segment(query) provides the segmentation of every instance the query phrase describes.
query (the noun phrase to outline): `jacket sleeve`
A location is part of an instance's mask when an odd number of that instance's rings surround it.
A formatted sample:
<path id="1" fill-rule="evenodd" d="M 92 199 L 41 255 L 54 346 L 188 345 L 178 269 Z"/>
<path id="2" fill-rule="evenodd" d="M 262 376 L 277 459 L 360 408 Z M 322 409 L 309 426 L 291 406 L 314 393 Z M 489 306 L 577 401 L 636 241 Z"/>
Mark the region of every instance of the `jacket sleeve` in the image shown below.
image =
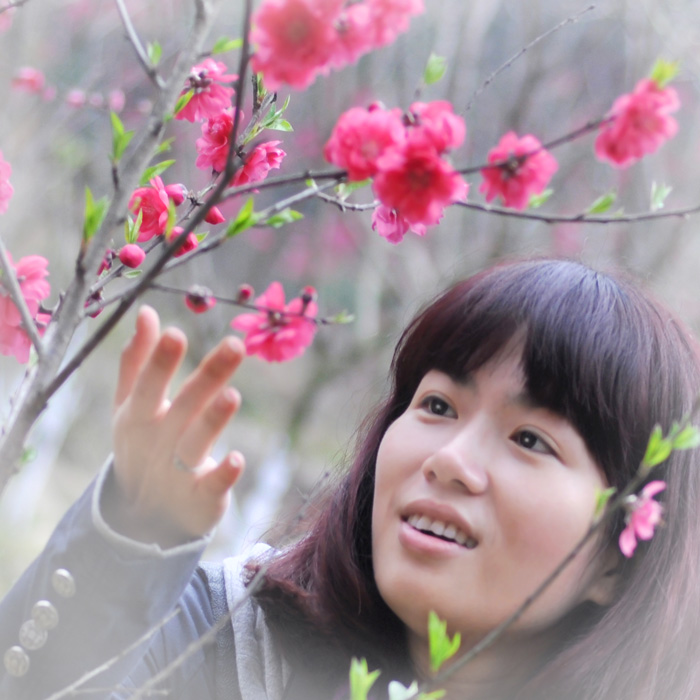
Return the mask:
<path id="1" fill-rule="evenodd" d="M 0 670 L 0 698 L 10 700 L 44 700 L 101 666 L 104 670 L 81 685 L 83 693 L 87 688 L 101 689 L 92 694 L 80 694 L 88 699 L 129 697 L 128 687 L 138 687 L 171 661 L 212 626 L 214 617 L 206 574 L 196 566 L 207 543 L 206 538 L 164 550 L 157 545 L 133 541 L 112 530 L 100 515 L 101 490 L 110 488 L 111 474 L 109 464 L 60 522 L 41 555 L 31 565 L 0 604 L 0 653 L 4 662 Z M 209 697 L 206 686 L 213 682 L 209 669 L 211 654 L 204 648 L 184 662 L 166 682 L 178 691 L 167 697 Z M 149 636 L 169 614 L 177 610 L 174 617 Z M 187 685 L 197 694 L 183 694 Z"/>

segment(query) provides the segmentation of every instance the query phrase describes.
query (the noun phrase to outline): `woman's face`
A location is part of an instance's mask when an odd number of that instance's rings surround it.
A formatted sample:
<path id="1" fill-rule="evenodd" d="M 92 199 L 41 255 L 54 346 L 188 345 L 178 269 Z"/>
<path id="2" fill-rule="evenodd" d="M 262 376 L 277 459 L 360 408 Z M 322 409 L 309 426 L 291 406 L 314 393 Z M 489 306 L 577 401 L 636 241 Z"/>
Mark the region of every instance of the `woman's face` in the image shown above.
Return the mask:
<path id="1" fill-rule="evenodd" d="M 605 479 L 576 430 L 564 418 L 535 405 L 526 391 L 518 357 L 510 354 L 483 367 L 461 383 L 436 370 L 426 373 L 406 411 L 389 427 L 381 443 L 377 459 L 373 520 L 373 563 L 376 582 L 385 601 L 416 636 L 426 637 L 428 611 L 435 610 L 453 632 L 459 630 L 468 639 L 477 639 L 508 617 L 560 562 L 586 532 L 593 518 L 597 490 L 606 488 Z M 544 631 L 584 599 L 603 603 L 608 591 L 600 562 L 592 556 L 600 541 L 594 538 L 548 590 L 507 633 L 514 639 Z"/>

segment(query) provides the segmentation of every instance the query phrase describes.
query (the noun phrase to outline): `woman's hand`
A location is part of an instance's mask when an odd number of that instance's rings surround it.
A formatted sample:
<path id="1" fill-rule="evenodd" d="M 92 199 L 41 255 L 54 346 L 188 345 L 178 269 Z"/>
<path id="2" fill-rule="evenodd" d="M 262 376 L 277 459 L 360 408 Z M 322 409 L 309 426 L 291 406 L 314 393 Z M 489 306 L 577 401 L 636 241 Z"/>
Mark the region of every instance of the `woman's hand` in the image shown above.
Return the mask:
<path id="1" fill-rule="evenodd" d="M 242 472 L 244 461 L 240 452 L 230 452 L 218 465 L 209 455 L 213 444 L 240 405 L 240 394 L 226 384 L 244 357 L 243 343 L 232 337 L 225 338 L 201 361 L 170 403 L 167 397 L 170 384 L 186 352 L 187 339 L 179 329 L 169 328 L 161 333 L 158 315 L 151 307 L 142 307 L 138 315 L 135 335 L 122 353 L 116 394 L 113 424 L 116 494 L 105 507 L 105 517 L 125 534 L 140 540 L 171 546 L 208 533 L 221 519 L 230 502 L 230 489 Z"/>

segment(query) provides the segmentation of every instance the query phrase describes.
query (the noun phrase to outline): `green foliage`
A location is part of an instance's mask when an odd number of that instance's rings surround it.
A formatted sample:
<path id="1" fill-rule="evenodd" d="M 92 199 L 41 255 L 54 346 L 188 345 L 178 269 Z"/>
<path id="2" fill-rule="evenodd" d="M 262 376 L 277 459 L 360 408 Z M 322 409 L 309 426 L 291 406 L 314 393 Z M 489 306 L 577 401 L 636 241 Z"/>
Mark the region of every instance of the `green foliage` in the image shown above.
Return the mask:
<path id="1" fill-rule="evenodd" d="M 135 221 L 128 215 L 125 224 L 125 239 L 128 244 L 137 243 L 143 218 L 143 214 L 142 209 L 139 209 L 137 217 Z"/>
<path id="2" fill-rule="evenodd" d="M 83 242 L 88 243 L 99 229 L 104 219 L 109 203 L 109 199 L 105 196 L 95 201 L 90 188 L 86 186 L 85 191 L 85 201 L 83 231 Z"/>
<path id="3" fill-rule="evenodd" d="M 174 114 L 177 115 L 181 110 L 185 108 L 194 95 L 194 90 L 190 89 L 185 93 L 180 96 L 176 103 L 174 110 Z"/>
<path id="4" fill-rule="evenodd" d="M 263 221 L 263 225 L 277 229 L 287 224 L 304 218 L 301 213 L 288 207 L 275 214 Z"/>
<path id="5" fill-rule="evenodd" d="M 617 490 L 615 487 L 610 487 L 604 490 L 596 489 L 596 499 L 594 513 L 594 522 L 598 522 L 602 515 L 608 503 Z"/>
<path id="6" fill-rule="evenodd" d="M 273 104 L 261 121 L 258 127 L 251 132 L 246 139 L 246 144 L 256 135 L 261 131 L 267 129 L 288 132 L 294 131 L 291 125 L 287 120 L 282 118 L 282 116 L 288 107 L 290 100 L 289 95 L 278 111 Z"/>
<path id="7" fill-rule="evenodd" d="M 429 613 L 428 624 L 428 631 L 430 655 L 430 662 L 432 671 L 437 672 L 445 662 L 455 655 L 459 649 L 461 642 L 461 635 L 458 631 L 451 640 L 447 632 L 447 625 L 446 621 L 442 621 L 432 609 Z"/>
<path id="8" fill-rule="evenodd" d="M 549 188 L 544 190 L 541 194 L 537 195 L 532 195 L 530 199 L 528 204 L 529 208 L 534 209 L 541 207 L 545 202 L 549 200 L 555 190 Z"/>
<path id="9" fill-rule="evenodd" d="M 380 674 L 379 670 L 369 672 L 366 659 L 359 660 L 353 657 L 351 664 L 349 675 L 350 687 L 350 700 L 367 700 L 368 693 L 377 678 Z"/>
<path id="10" fill-rule="evenodd" d="M 161 153 L 168 152 L 171 148 L 171 146 L 175 139 L 172 137 L 167 139 L 166 139 L 159 144 L 155 151 L 154 155 L 163 154 Z"/>
<path id="11" fill-rule="evenodd" d="M 348 324 L 354 322 L 355 318 L 353 314 L 349 313 L 347 310 L 343 310 L 334 316 L 328 319 L 328 323 L 341 325 Z"/>
<path id="12" fill-rule="evenodd" d="M 660 89 L 664 88 L 669 82 L 675 78 L 679 70 L 679 63 L 676 61 L 671 62 L 660 58 L 655 62 L 650 75 L 650 79 L 655 82 Z"/>
<path id="13" fill-rule="evenodd" d="M 445 75 L 447 65 L 447 61 L 445 57 L 439 56 L 431 52 L 424 72 L 423 79 L 425 85 L 431 85 L 440 81 Z"/>
<path id="14" fill-rule="evenodd" d="M 650 436 L 640 469 L 644 476 L 654 467 L 666 460 L 674 450 L 682 450 L 691 449 L 700 446 L 700 429 L 686 421 L 682 424 L 674 423 L 665 438 L 661 426 L 657 424 L 654 428 Z"/>
<path id="15" fill-rule="evenodd" d="M 222 35 L 215 43 L 210 52 L 214 55 L 224 53 L 241 48 L 243 43 L 242 39 L 232 39 Z"/>
<path id="16" fill-rule="evenodd" d="M 254 212 L 254 200 L 251 196 L 239 211 L 235 220 L 229 224 L 225 234 L 227 238 L 233 237 L 253 226 L 258 222 L 260 217 L 258 213 Z"/>
<path id="17" fill-rule="evenodd" d="M 174 227 L 176 223 L 177 219 L 176 206 L 172 199 L 169 199 L 168 212 L 168 218 L 165 229 L 164 234 L 165 239 L 169 241 Z"/>
<path id="18" fill-rule="evenodd" d="M 122 122 L 118 115 L 114 112 L 110 112 L 112 129 L 113 145 L 111 159 L 114 164 L 119 162 L 134 135 L 134 130 L 126 131 Z"/>
<path id="19" fill-rule="evenodd" d="M 656 211 L 663 208 L 667 197 L 671 192 L 673 188 L 667 185 L 659 185 L 653 180 L 651 191 L 651 211 Z"/>
<path id="20" fill-rule="evenodd" d="M 132 270 L 127 270 L 122 273 L 122 276 L 129 279 L 135 278 L 141 275 L 143 270 L 139 269 L 130 269 Z"/>
<path id="21" fill-rule="evenodd" d="M 165 160 L 147 168 L 143 173 L 140 180 L 140 185 L 143 186 L 149 183 L 152 178 L 159 176 L 172 166 L 176 161 L 173 159 L 169 160 Z"/>
<path id="22" fill-rule="evenodd" d="M 586 214 L 601 214 L 609 211 L 617 199 L 617 194 L 615 191 L 611 191 L 597 198 L 586 211 Z"/>
<path id="23" fill-rule="evenodd" d="M 334 188 L 339 199 L 344 200 L 351 194 L 357 190 L 365 187 L 372 183 L 372 179 L 370 178 L 360 181 L 347 182 L 341 183 Z M 315 186 L 315 182 L 312 180 L 307 182 L 307 186 L 311 187 Z"/>
<path id="24" fill-rule="evenodd" d="M 157 42 L 152 42 L 147 45 L 147 53 L 149 60 L 154 67 L 158 65 L 160 61 L 162 54 L 162 49 L 161 45 Z"/>

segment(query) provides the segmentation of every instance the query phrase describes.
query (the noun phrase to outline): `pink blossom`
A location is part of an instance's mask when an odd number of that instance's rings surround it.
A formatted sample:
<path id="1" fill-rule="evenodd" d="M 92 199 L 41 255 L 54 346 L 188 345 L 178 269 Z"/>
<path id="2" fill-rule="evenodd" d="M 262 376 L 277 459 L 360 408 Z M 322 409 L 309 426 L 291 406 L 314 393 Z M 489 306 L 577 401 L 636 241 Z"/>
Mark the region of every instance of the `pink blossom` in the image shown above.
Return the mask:
<path id="1" fill-rule="evenodd" d="M 14 188 L 9 181 L 12 171 L 11 165 L 6 161 L 4 160 L 2 152 L 0 150 L 0 214 L 5 213 L 9 207 L 9 202 L 14 192 Z"/>
<path id="2" fill-rule="evenodd" d="M 149 240 L 155 235 L 160 235 L 164 233 L 168 221 L 169 201 L 172 200 L 177 206 L 184 201 L 185 187 L 180 184 L 164 186 L 161 177 L 155 177 L 150 182 L 149 186 L 137 188 L 131 195 L 128 206 L 131 212 L 137 215 L 142 211 L 142 222 L 139 232 L 138 241 L 143 242 Z"/>
<path id="3" fill-rule="evenodd" d="M 119 252 L 118 256 L 122 264 L 130 268 L 136 268 L 140 266 L 146 257 L 146 253 L 141 247 L 136 244 L 126 244 Z"/>
<path id="4" fill-rule="evenodd" d="M 187 104 L 175 115 L 175 119 L 186 120 L 193 122 L 213 117 L 231 105 L 231 100 L 235 92 L 233 88 L 227 84 L 237 80 L 237 75 L 226 73 L 227 67 L 223 63 L 207 57 L 202 63 L 195 65 L 192 69 L 186 86 L 180 94 L 184 95 L 192 89 L 193 95 Z"/>
<path id="5" fill-rule="evenodd" d="M 227 108 L 207 120 L 201 127 L 202 137 L 196 140 L 195 145 L 199 155 L 196 161 L 196 167 L 203 169 L 211 169 L 217 172 L 224 172 L 229 150 L 229 144 L 233 123 L 234 108 Z"/>
<path id="6" fill-rule="evenodd" d="M 38 331 L 42 335 L 46 324 L 50 319 L 50 315 L 43 313 L 39 313 L 40 302 L 50 294 L 50 284 L 46 281 L 48 260 L 40 256 L 27 256 L 19 260 L 13 267 L 23 296 L 29 311 L 37 324 Z M 0 354 L 7 355 L 13 355 L 21 363 L 26 363 L 29 358 L 31 343 L 29 337 L 22 326 L 22 320 L 18 309 L 7 294 L 0 294 Z"/>
<path id="7" fill-rule="evenodd" d="M 391 243 L 396 244 L 400 243 L 403 239 L 406 232 L 410 230 L 420 236 L 424 236 L 426 232 L 426 226 L 418 223 L 411 225 L 403 218 L 401 217 L 395 209 L 391 209 L 381 204 L 372 212 L 372 229 Z"/>
<path id="8" fill-rule="evenodd" d="M 386 45 L 394 41 L 397 36 L 408 29 L 410 18 L 424 11 L 423 0 L 367 0 L 373 16 L 373 42 L 377 47 Z"/>
<path id="9" fill-rule="evenodd" d="M 188 308 L 195 313 L 202 313 L 207 311 L 216 305 L 216 301 L 210 289 L 196 284 L 189 288 L 185 299 L 185 303 Z"/>
<path id="10" fill-rule="evenodd" d="M 324 155 L 327 161 L 348 171 L 348 179 L 352 181 L 361 181 L 375 175 L 378 169 L 377 160 L 391 147 L 403 146 L 406 136 L 400 110 L 396 109 L 388 111 L 377 107 L 373 109 L 352 108 L 340 116 L 324 149 Z"/>
<path id="11" fill-rule="evenodd" d="M 120 89 L 114 89 L 109 92 L 107 99 L 108 101 L 108 106 L 111 111 L 118 113 L 122 111 L 125 105 L 126 98 L 124 92 Z"/>
<path id="12" fill-rule="evenodd" d="M 359 57 L 375 48 L 375 23 L 376 19 L 368 3 L 364 2 L 348 5 L 335 21 L 334 25 L 336 30 L 337 36 L 330 59 L 331 65 L 338 68 L 355 62 Z"/>
<path id="13" fill-rule="evenodd" d="M 12 80 L 12 87 L 18 90 L 38 94 L 42 93 L 45 83 L 45 79 L 43 73 L 37 69 L 30 67 L 21 67 Z"/>
<path id="14" fill-rule="evenodd" d="M 629 505 L 626 520 L 626 526 L 619 538 L 619 547 L 625 557 L 632 557 L 637 545 L 637 540 L 649 540 L 653 537 L 655 528 L 661 521 L 663 506 L 652 498 L 666 488 L 666 482 L 657 480 L 649 483 L 644 487 L 639 495 L 635 497 Z"/>
<path id="15" fill-rule="evenodd" d="M 434 101 L 429 103 L 423 103 L 417 102 L 411 105 L 409 110 L 413 123 L 413 128 L 421 129 L 429 138 L 439 153 L 462 146 L 466 135 L 466 125 L 462 118 L 454 114 L 452 104 L 446 101 Z"/>
<path id="16" fill-rule="evenodd" d="M 251 62 L 254 72 L 263 74 L 266 87 L 271 90 L 278 90 L 283 83 L 301 89 L 308 87 L 319 73 L 326 74 L 329 70 L 329 64 L 337 37 L 333 24 L 342 4 L 338 1 L 322 2 L 315 0 L 266 0 L 254 15 L 251 40 L 257 46 Z"/>
<path id="17" fill-rule="evenodd" d="M 538 139 L 529 134 L 519 138 L 516 133 L 511 131 L 505 134 L 494 148 L 488 152 L 488 163 L 506 162 L 501 166 L 484 168 L 481 172 L 483 180 L 479 190 L 485 194 L 487 202 L 491 201 L 497 196 L 501 197 L 505 206 L 522 210 L 528 207 L 532 195 L 542 193 L 558 168 L 557 162 L 551 154 L 542 147 Z"/>
<path id="18" fill-rule="evenodd" d="M 87 97 L 85 91 L 81 89 L 71 89 L 67 94 L 65 100 L 68 105 L 74 108 L 81 108 L 86 105 Z"/>
<path id="19" fill-rule="evenodd" d="M 0 12 L 0 32 L 6 31 L 11 27 L 13 14 L 16 12 L 16 7 L 10 7 Z M 0 9 L 7 6 L 7 3 L 0 4 Z"/>
<path id="20" fill-rule="evenodd" d="M 210 224 L 215 225 L 221 224 L 226 220 L 222 213 L 218 207 L 214 206 L 208 212 L 205 217 L 205 221 Z"/>
<path id="21" fill-rule="evenodd" d="M 195 233 L 190 232 L 181 246 L 174 254 L 174 257 L 179 257 L 198 247 L 199 241 Z M 178 236 L 185 230 L 180 227 L 174 227 L 172 233 L 174 237 Z"/>
<path id="22" fill-rule="evenodd" d="M 307 288 L 302 296 L 294 299 L 286 306 L 284 291 L 280 282 L 273 282 L 268 288 L 255 302 L 258 312 L 239 315 L 231 323 L 232 328 L 246 333 L 244 340 L 248 356 L 256 354 L 270 362 L 289 360 L 301 354 L 311 343 L 317 328 L 316 324 L 313 320 L 317 313 L 317 307 L 313 299 L 315 293 L 312 288 Z"/>
<path id="23" fill-rule="evenodd" d="M 57 92 L 56 86 L 50 85 L 45 87 L 41 94 L 42 99 L 47 102 L 53 101 L 56 98 Z"/>
<path id="24" fill-rule="evenodd" d="M 439 155 L 432 143 L 422 133 L 411 133 L 403 149 L 389 149 L 377 162 L 379 171 L 374 180 L 374 190 L 381 203 L 390 209 L 396 210 L 398 215 L 412 226 L 419 224 L 427 226 L 436 224 L 440 219 L 446 206 L 466 198 L 468 186 L 459 173 Z"/>
<path id="25" fill-rule="evenodd" d="M 277 140 L 268 142 L 257 145 L 246 157 L 243 166 L 238 169 L 235 174 L 231 184 L 234 186 L 238 186 L 262 181 L 267 177 L 271 169 L 280 169 L 282 160 L 286 155 L 285 151 L 277 147 L 282 141 Z"/>
<path id="26" fill-rule="evenodd" d="M 669 115 L 679 109 L 680 101 L 676 90 L 671 87 L 660 88 L 654 80 L 644 79 L 638 82 L 633 92 L 619 97 L 614 103 L 610 113 L 612 120 L 601 125 L 601 130 L 595 142 L 595 153 L 600 160 L 607 161 L 619 168 L 626 168 L 647 154 L 653 153 L 667 140 L 674 136 L 678 129 L 677 121 Z"/>

